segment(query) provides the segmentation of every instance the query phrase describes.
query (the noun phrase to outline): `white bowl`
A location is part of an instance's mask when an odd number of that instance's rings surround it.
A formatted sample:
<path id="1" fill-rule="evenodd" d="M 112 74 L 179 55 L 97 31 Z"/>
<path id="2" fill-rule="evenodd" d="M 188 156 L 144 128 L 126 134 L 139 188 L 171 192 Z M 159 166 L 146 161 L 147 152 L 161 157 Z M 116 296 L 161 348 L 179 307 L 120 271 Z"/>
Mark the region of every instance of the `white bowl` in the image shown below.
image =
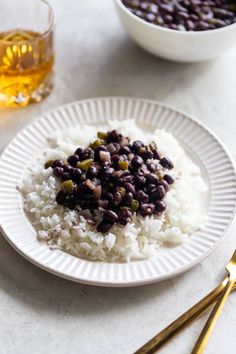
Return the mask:
<path id="1" fill-rule="evenodd" d="M 213 59 L 223 54 L 236 44 L 236 23 L 228 26 L 213 30 L 193 32 L 193 31 L 186 32 L 163 28 L 159 26 L 151 24 L 143 20 L 131 13 L 120 0 L 115 0 L 116 8 L 122 23 L 124 27 L 134 41 L 140 46 L 149 52 L 163 58 L 176 61 L 191 62 L 203 61 Z"/>

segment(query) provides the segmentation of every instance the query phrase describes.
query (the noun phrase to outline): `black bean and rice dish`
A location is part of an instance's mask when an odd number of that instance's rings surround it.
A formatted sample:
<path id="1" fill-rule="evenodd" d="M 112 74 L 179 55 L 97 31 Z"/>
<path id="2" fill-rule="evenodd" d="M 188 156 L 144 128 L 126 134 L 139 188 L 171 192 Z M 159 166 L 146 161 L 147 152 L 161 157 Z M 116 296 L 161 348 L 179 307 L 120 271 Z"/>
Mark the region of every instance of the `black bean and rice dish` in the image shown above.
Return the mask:
<path id="1" fill-rule="evenodd" d="M 146 259 L 157 255 L 158 248 L 165 245 L 174 246 L 184 241 L 184 239 L 202 226 L 205 216 L 203 204 L 207 194 L 207 188 L 198 166 L 192 162 L 172 135 L 163 130 L 157 129 L 151 134 L 140 129 L 133 120 L 111 121 L 106 127 L 85 126 L 57 134 L 48 140 L 48 146 L 36 163 L 29 167 L 20 188 L 24 198 L 24 208 L 37 232 L 38 241 L 45 242 L 53 249 L 60 249 L 75 256 L 90 260 L 96 260 L 113 262 Z"/>

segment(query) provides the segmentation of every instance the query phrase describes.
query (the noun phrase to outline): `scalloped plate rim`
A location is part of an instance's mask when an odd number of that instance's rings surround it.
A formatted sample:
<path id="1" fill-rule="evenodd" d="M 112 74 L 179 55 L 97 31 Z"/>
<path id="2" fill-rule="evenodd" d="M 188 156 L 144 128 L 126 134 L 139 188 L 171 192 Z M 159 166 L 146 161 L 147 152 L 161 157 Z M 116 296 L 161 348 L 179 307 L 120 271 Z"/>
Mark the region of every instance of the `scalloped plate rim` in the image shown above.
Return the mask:
<path id="1" fill-rule="evenodd" d="M 109 282 L 96 280 L 82 279 L 65 273 L 52 268 L 48 265 L 46 265 L 41 262 L 34 259 L 26 253 L 18 249 L 16 245 L 7 234 L 3 224 L 0 225 L 4 237 L 14 249 L 26 259 L 30 261 L 33 264 L 49 272 L 50 273 L 72 281 L 90 285 L 114 287 L 123 287 L 136 286 L 148 284 L 171 278 L 180 274 L 193 267 L 204 259 L 216 249 L 225 239 L 229 229 L 232 224 L 235 215 L 236 207 L 235 202 L 232 211 L 231 217 L 228 222 L 227 226 L 222 234 L 221 238 L 201 256 L 184 266 L 167 274 L 159 275 L 156 279 L 155 277 L 145 280 L 141 279 L 141 280 L 128 281 L 124 283 L 124 281 L 118 282 L 119 281 Z M 59 106 L 44 113 L 38 116 L 30 123 L 26 125 L 21 129 L 4 149 L 0 157 L 0 162 L 11 145 L 18 138 L 21 133 L 35 123 L 45 119 L 45 116 L 50 116 L 53 112 L 59 111 L 68 107 L 83 103 L 96 101 L 100 100 L 104 101 L 109 100 L 119 100 L 134 101 L 152 104 L 174 112 L 183 116 L 189 120 L 195 122 L 199 127 L 203 129 L 214 138 L 224 152 L 232 166 L 235 176 L 235 163 L 221 139 L 220 139 L 203 123 L 191 115 L 170 105 L 149 99 L 132 97 L 118 96 L 110 96 L 106 97 L 99 97 L 79 100 Z M 95 262 L 86 261 L 93 264 Z"/>

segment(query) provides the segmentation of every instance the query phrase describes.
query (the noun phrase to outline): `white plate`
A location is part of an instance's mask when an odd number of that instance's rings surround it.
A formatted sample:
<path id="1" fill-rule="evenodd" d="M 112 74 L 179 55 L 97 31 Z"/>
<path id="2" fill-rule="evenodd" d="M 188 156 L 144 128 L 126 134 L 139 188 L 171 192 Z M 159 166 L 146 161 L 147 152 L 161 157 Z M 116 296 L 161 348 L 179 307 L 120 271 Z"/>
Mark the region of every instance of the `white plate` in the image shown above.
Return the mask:
<path id="1" fill-rule="evenodd" d="M 234 216 L 236 201 L 236 179 L 234 167 L 231 159 L 219 140 L 204 126 L 185 114 L 155 102 L 141 99 L 125 98 L 99 98 L 76 102 L 57 109 L 43 116 L 20 132 L 13 140 L 5 150 L 0 160 L 0 220 L 3 233 L 12 246 L 22 255 L 36 265 L 52 273 L 71 280 L 94 285 L 117 286 L 126 286 L 146 284 L 175 276 L 194 266 L 213 251 L 223 239 Z M 113 264 L 101 262 L 94 262 L 82 260 L 57 250 L 51 251 L 48 246 L 37 241 L 34 230 L 23 212 L 21 197 L 16 188 L 23 176 L 26 165 L 37 156 L 40 150 L 45 147 L 47 137 L 56 130 L 61 130 L 78 125 L 102 123 L 109 119 L 124 119 L 126 118 L 135 118 L 139 124 L 144 124 L 147 129 L 163 128 L 172 133 L 200 165 L 204 172 L 210 187 L 210 191 L 207 222 L 202 230 L 194 234 L 183 244 L 175 248 L 170 248 L 164 252 L 157 258 L 144 261 L 138 261 L 127 264 Z"/>

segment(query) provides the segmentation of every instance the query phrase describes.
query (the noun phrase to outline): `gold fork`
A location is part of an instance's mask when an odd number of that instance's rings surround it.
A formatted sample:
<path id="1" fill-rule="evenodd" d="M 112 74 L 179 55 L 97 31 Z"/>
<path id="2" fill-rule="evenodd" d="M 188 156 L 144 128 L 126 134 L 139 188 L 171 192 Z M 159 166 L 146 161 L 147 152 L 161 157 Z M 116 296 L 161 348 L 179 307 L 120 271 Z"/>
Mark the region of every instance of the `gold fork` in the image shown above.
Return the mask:
<path id="1" fill-rule="evenodd" d="M 217 321 L 226 301 L 233 287 L 236 280 L 236 251 L 235 251 L 230 261 L 229 262 L 225 267 L 228 273 L 228 281 L 220 297 L 212 311 L 199 337 L 191 353 L 192 354 L 200 354 L 202 353 L 213 330 Z"/>
<path id="2" fill-rule="evenodd" d="M 221 284 L 191 308 L 184 313 L 167 327 L 154 337 L 148 342 L 133 354 L 150 354 L 154 353 L 181 330 L 183 329 L 195 319 L 205 312 L 215 301 L 219 299 L 220 296 L 228 281 L 228 277 L 226 277 Z M 236 283 L 233 284 L 233 290 L 236 290 Z"/>

